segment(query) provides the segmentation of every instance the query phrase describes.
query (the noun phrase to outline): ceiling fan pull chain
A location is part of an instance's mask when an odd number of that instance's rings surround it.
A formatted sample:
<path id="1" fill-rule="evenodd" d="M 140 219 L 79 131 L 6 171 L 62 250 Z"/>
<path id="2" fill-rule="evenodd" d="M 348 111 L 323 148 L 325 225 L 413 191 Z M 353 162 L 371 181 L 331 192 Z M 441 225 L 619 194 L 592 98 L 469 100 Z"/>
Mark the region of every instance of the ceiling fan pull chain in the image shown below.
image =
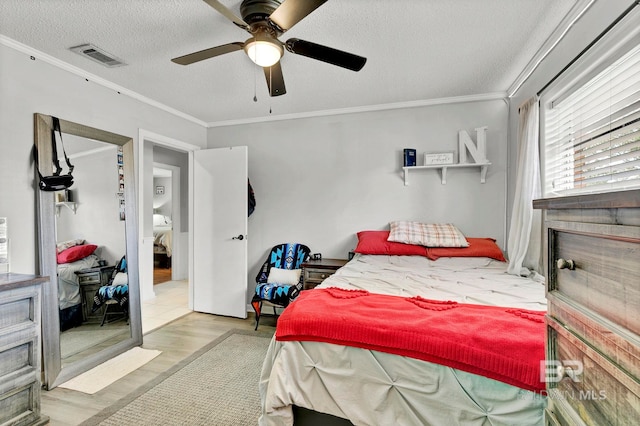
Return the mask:
<path id="1" fill-rule="evenodd" d="M 257 102 L 257 80 L 256 67 L 253 67 L 254 71 L 254 94 L 253 101 L 256 102 Z"/>
<path id="2" fill-rule="evenodd" d="M 272 84 L 272 67 L 270 67 L 269 70 L 269 75 L 270 81 L 269 88 L 273 87 Z M 269 97 L 270 105 L 269 114 L 273 113 L 272 112 L 271 105 L 271 100 L 272 96 Z M 270 94 L 271 96 L 271 93 Z"/>

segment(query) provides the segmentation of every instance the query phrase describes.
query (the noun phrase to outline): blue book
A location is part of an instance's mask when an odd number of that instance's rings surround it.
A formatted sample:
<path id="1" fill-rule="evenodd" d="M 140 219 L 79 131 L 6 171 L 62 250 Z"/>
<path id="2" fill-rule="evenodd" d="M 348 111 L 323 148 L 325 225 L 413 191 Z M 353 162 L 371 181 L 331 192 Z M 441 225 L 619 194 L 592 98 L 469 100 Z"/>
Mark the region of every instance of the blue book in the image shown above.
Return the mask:
<path id="1" fill-rule="evenodd" d="M 406 148 L 405 150 L 404 148 L 404 165 L 405 167 L 416 166 L 416 150 L 414 149 L 410 149 Z"/>

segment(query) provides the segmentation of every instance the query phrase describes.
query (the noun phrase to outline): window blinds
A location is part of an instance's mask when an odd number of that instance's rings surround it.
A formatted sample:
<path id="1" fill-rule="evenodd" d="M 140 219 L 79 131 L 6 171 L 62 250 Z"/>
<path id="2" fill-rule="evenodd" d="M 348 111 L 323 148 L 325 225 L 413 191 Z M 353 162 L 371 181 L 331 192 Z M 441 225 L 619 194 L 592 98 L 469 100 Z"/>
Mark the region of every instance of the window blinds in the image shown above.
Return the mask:
<path id="1" fill-rule="evenodd" d="M 601 192 L 640 187 L 640 46 L 636 46 L 587 82 L 569 93 L 551 102 L 551 108 L 546 111 L 544 156 L 545 160 L 545 194 L 566 195 L 593 192 Z"/>

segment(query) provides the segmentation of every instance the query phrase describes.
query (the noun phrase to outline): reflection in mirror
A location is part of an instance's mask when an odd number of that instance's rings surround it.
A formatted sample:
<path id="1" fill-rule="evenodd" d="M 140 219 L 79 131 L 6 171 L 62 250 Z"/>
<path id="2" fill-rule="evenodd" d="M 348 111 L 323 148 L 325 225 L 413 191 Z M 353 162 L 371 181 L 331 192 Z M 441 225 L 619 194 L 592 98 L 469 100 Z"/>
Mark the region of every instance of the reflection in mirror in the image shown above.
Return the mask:
<path id="1" fill-rule="evenodd" d="M 56 193 L 56 229 L 58 290 L 60 314 L 60 347 L 62 367 L 91 355 L 129 338 L 130 332 L 128 317 L 127 272 L 117 270 L 116 265 L 126 253 L 125 222 L 121 216 L 125 193 L 120 192 L 120 185 L 124 184 L 123 175 L 124 157 L 120 146 L 64 134 L 64 147 L 74 167 L 74 184 L 70 189 Z M 100 289 L 116 291 L 116 287 L 106 288 L 106 286 L 123 285 L 115 295 L 123 295 L 114 303 L 100 303 Z M 98 292 L 98 302 L 93 302 Z"/>
<path id="2" fill-rule="evenodd" d="M 64 148 L 74 166 L 74 183 L 68 190 L 55 192 L 38 191 L 38 225 L 40 274 L 50 276 L 50 284 L 43 289 L 43 350 L 44 384 L 50 389 L 127 350 L 142 343 L 137 252 L 137 234 L 133 165 L 133 142 L 130 138 L 60 119 L 60 123 L 64 141 Z M 35 114 L 35 142 L 38 148 L 40 169 L 44 176 L 52 173 L 52 116 Z M 63 149 L 58 139 L 58 153 L 62 153 Z"/>

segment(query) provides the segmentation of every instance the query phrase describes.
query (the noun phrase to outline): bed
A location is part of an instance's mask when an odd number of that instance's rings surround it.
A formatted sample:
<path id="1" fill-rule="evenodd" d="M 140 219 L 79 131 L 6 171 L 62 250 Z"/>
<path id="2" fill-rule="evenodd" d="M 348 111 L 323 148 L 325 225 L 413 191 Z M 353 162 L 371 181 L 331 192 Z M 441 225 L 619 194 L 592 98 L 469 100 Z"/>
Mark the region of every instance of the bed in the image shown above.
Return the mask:
<path id="1" fill-rule="evenodd" d="M 507 275 L 501 252 L 492 257 L 477 256 L 463 257 L 438 256 L 436 251 L 406 244 L 399 252 L 390 250 L 383 231 L 374 231 L 384 236 L 386 247 L 379 250 L 364 250 L 313 290 L 306 291 L 283 312 L 264 362 L 259 386 L 262 406 L 261 425 L 292 425 L 294 406 L 332 415 L 363 425 L 397 424 L 402 425 L 497 425 L 501 424 L 542 425 L 546 399 L 539 373 L 539 360 L 544 360 L 544 315 L 546 304 L 543 281 Z M 485 374 L 488 370 L 470 368 L 479 358 L 470 357 L 470 363 L 447 362 L 446 356 L 422 355 L 407 350 L 394 352 L 394 348 L 383 347 L 387 341 L 393 341 L 398 332 L 395 323 L 383 319 L 405 315 L 402 310 L 382 312 L 393 306 L 411 306 L 425 303 L 430 306 L 424 311 L 437 316 L 468 308 L 507 311 L 521 323 L 514 330 L 522 331 L 522 344 L 516 342 L 515 352 L 529 352 L 538 365 L 529 365 L 514 378 L 509 377 L 513 369 L 504 374 Z M 503 324 L 492 319 L 490 324 L 477 324 L 460 328 L 472 334 L 476 328 L 475 335 L 491 345 L 492 336 L 510 323 Z M 367 327 L 367 315 L 375 333 L 384 330 L 374 343 L 356 338 L 349 341 L 336 330 Z M 427 347 L 437 331 L 425 328 L 414 334 L 410 344 L 422 339 Z M 500 358 L 502 352 L 512 359 L 512 350 L 503 347 L 489 361 Z M 351 310 L 361 306 L 361 317 L 354 316 Z M 446 320 L 429 322 L 435 326 L 447 324 Z M 296 328 L 311 325 L 296 335 Z M 483 239 L 474 248 L 493 240 Z"/>
<path id="2" fill-rule="evenodd" d="M 172 251 L 172 231 L 171 227 L 154 227 L 153 233 L 154 237 L 154 253 L 164 254 L 168 257 L 171 257 Z"/>
<path id="3" fill-rule="evenodd" d="M 58 295 L 60 315 L 60 327 L 62 331 L 81 325 L 83 320 L 81 291 L 80 286 L 76 272 L 88 268 L 98 266 L 98 256 L 91 254 L 83 258 L 72 262 L 57 264 L 58 286 Z"/>
<path id="4" fill-rule="evenodd" d="M 154 254 L 154 258 L 167 267 L 170 267 L 170 259 L 172 255 L 172 228 L 171 219 L 166 216 L 155 214 L 153 222 L 153 230 L 154 244 L 153 248 Z"/>

